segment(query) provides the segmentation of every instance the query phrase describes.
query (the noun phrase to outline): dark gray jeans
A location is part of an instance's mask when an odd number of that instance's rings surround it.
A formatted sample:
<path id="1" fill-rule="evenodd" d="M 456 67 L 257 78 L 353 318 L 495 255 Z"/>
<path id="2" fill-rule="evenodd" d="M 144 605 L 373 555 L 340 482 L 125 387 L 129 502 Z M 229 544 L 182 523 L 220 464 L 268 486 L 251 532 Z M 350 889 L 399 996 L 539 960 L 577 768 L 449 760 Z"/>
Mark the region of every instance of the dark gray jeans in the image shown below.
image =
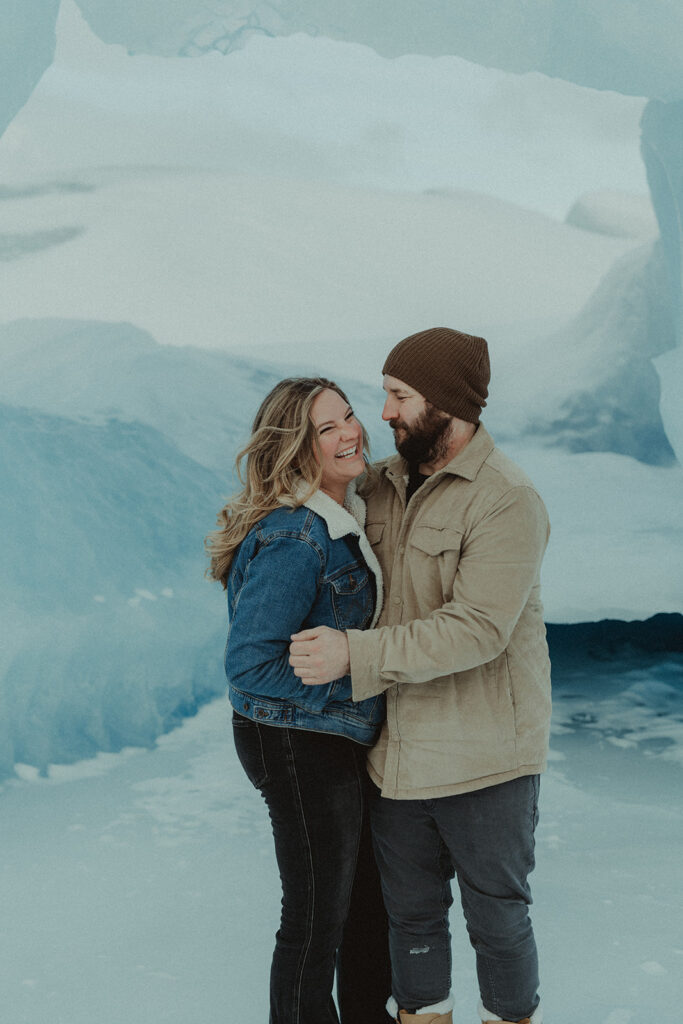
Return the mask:
<path id="1" fill-rule="evenodd" d="M 527 878 L 534 866 L 534 832 L 538 817 L 539 776 L 524 777 L 462 795 L 428 800 L 393 800 L 381 798 L 375 786 L 371 812 L 374 844 L 389 918 L 393 995 L 401 1009 L 413 1010 L 445 1000 L 451 989 L 451 941 L 447 914 L 452 903 L 451 878 L 457 876 L 470 941 L 475 950 L 481 998 L 487 1010 L 511 1022 L 530 1016 L 538 1005 L 538 966 L 536 946 L 528 910 L 531 899 Z"/>

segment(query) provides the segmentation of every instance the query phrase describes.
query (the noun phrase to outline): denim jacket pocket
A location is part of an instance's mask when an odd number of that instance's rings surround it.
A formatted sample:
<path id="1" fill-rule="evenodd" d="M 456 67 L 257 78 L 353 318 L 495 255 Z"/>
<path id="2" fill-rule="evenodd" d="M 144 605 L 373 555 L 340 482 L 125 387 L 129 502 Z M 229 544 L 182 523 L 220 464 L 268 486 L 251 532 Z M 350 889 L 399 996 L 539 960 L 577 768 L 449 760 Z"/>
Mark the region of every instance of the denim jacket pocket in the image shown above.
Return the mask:
<path id="1" fill-rule="evenodd" d="M 350 569 L 346 569 L 328 581 L 330 588 L 333 610 L 336 623 L 338 629 L 355 628 L 364 628 L 372 618 L 373 610 L 372 590 L 368 571 L 365 567 L 358 565 Z"/>

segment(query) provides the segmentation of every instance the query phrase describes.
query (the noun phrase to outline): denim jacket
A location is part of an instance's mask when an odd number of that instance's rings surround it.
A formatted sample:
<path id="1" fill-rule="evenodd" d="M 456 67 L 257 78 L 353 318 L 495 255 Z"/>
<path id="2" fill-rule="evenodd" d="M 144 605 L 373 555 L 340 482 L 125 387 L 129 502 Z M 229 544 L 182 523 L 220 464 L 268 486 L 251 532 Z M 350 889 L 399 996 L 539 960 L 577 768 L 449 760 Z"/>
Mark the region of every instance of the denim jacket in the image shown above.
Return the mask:
<path id="1" fill-rule="evenodd" d="M 354 703 L 351 698 L 351 680 L 349 675 L 322 686 L 305 686 L 295 674 L 288 662 L 290 635 L 304 628 L 325 625 L 339 630 L 373 627 L 381 611 L 383 596 L 381 568 L 364 534 L 365 504 L 351 484 L 343 507 L 319 490 L 300 508 L 278 508 L 267 515 L 250 530 L 236 552 L 227 583 L 229 626 L 224 660 L 231 704 L 240 715 L 265 724 L 339 734 L 369 746 L 375 742 L 386 713 L 383 694 Z"/>

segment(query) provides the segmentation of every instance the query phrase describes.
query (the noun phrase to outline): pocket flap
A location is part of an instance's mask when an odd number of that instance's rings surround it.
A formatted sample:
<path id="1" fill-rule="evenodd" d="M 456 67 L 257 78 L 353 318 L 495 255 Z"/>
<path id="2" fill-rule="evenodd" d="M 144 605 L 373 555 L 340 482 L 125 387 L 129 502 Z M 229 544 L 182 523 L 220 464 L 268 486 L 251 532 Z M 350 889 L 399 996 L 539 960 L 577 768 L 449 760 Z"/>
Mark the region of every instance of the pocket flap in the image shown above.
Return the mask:
<path id="1" fill-rule="evenodd" d="M 369 586 L 369 578 L 368 571 L 363 567 L 359 566 L 350 571 L 346 570 L 335 578 L 329 581 L 331 586 L 336 593 L 340 595 L 349 594 L 356 594 L 361 590 Z"/>
<path id="2" fill-rule="evenodd" d="M 371 545 L 375 545 L 379 543 L 382 537 L 385 527 L 385 523 L 368 523 L 365 530 L 367 538 Z"/>
<path id="3" fill-rule="evenodd" d="M 423 525 L 415 527 L 410 536 L 410 544 L 429 555 L 435 556 L 446 551 L 460 550 L 463 534 L 450 528 L 437 528 Z"/>

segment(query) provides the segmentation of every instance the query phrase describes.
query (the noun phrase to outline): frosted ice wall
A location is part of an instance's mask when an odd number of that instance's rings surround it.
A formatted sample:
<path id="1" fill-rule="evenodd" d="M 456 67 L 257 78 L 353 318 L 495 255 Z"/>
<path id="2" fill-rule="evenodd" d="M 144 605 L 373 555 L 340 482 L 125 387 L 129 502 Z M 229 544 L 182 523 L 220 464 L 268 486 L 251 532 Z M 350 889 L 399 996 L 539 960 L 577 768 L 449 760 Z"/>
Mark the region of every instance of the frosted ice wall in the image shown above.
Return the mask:
<path id="1" fill-rule="evenodd" d="M 677 340 L 677 348 L 657 361 L 661 390 L 660 410 L 667 435 L 679 461 L 683 466 L 683 362 L 681 358 L 683 339 L 683 102 L 664 103 L 653 99 L 645 109 L 642 121 L 642 151 L 647 170 L 653 204 L 659 223 L 670 297 L 673 329 Z"/>
<path id="2" fill-rule="evenodd" d="M 456 54 L 475 62 L 517 72 L 535 70 L 583 85 L 671 101 L 683 96 L 683 63 L 680 59 L 680 40 L 683 36 L 683 6 L 676 0 L 602 0 L 601 4 L 587 0 L 427 0 L 344 0 L 215 0 L 210 6 L 200 0 L 112 0 L 77 0 L 92 28 L 106 41 L 124 43 L 132 52 L 197 53 L 214 47 L 225 53 L 243 44 L 252 34 L 281 35 L 304 32 L 367 45 L 388 58 L 409 52 L 430 55 Z M 3 75 L 28 78 L 36 62 L 24 58 L 32 52 L 49 50 L 58 0 L 4 0 L 0 16 Z"/>
<path id="3" fill-rule="evenodd" d="M 517 72 L 536 70 L 588 86 L 671 100 L 683 94 L 683 65 L 680 59 L 680 40 L 683 36 L 683 8 L 677 0 L 605 0 L 459 0 L 347 0 L 217 0 L 209 6 L 199 0 L 175 0 L 170 12 L 167 0 L 120 0 L 115 6 L 108 0 L 77 0 L 94 30 L 109 42 L 123 42 L 132 49 L 169 48 L 173 36 L 186 52 L 215 46 L 225 52 L 242 44 L 253 33 L 276 35 L 304 32 L 368 45 L 387 58 L 411 52 L 432 55 L 455 54 L 478 63 Z"/>
<path id="4" fill-rule="evenodd" d="M 0 135 L 27 99 L 40 77 L 52 61 L 55 49 L 55 26 L 60 0 L 3 0 L 0 11 Z"/>
<path id="5" fill-rule="evenodd" d="M 683 102 L 667 103 L 652 100 L 646 108 L 642 120 L 642 150 L 647 170 L 653 203 L 659 221 L 662 244 L 670 277 L 669 282 L 672 292 L 674 324 L 680 338 L 683 331 L 683 301 L 681 291 L 683 228 Z"/>

